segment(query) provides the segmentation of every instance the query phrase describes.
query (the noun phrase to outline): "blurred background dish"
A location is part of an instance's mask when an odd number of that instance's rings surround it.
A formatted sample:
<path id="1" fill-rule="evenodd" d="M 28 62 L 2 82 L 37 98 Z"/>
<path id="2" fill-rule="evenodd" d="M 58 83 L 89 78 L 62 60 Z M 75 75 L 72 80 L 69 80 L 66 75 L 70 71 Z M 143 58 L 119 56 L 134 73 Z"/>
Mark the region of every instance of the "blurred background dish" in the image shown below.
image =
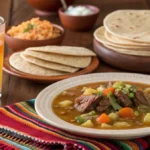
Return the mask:
<path id="1" fill-rule="evenodd" d="M 98 7 L 90 5 L 71 5 L 73 6 L 69 7 L 67 11 L 65 12 L 63 8 L 60 8 L 59 11 L 59 15 L 62 25 L 66 28 L 70 30 L 77 31 L 83 31 L 91 29 L 94 25 L 98 17 L 100 10 Z M 79 8 L 74 8 L 77 7 Z"/>
<path id="2" fill-rule="evenodd" d="M 45 16 L 55 14 L 57 14 L 58 9 L 61 7 L 62 7 L 61 0 L 27 0 L 28 3 L 34 8 L 35 8 L 36 15 L 37 14 L 41 16 Z M 67 5 L 71 5 L 74 1 L 75 0 L 66 0 Z"/>
<path id="3" fill-rule="evenodd" d="M 9 48 L 13 49 L 15 51 L 22 50 L 29 47 L 43 46 L 50 45 L 59 45 L 62 43 L 64 36 L 65 32 L 63 28 L 60 26 L 52 23 L 46 20 L 41 21 L 39 18 L 34 18 L 30 20 L 22 23 L 16 26 L 12 26 L 12 27 L 8 29 L 5 35 L 5 40 Z"/>

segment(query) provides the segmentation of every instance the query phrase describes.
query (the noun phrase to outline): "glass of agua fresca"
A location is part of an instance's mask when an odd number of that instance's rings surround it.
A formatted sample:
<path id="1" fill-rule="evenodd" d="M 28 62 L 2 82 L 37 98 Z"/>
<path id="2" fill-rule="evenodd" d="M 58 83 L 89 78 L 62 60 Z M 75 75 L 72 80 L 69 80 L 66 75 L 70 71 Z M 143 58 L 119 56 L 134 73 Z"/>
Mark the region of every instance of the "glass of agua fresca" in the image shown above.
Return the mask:
<path id="1" fill-rule="evenodd" d="M 3 65 L 4 51 L 4 41 L 5 27 L 5 22 L 4 18 L 0 17 L 0 98 L 1 100 L 2 90 L 2 73 L 3 71 L 2 72 Z M 0 104 L 1 106 L 1 102 Z"/>

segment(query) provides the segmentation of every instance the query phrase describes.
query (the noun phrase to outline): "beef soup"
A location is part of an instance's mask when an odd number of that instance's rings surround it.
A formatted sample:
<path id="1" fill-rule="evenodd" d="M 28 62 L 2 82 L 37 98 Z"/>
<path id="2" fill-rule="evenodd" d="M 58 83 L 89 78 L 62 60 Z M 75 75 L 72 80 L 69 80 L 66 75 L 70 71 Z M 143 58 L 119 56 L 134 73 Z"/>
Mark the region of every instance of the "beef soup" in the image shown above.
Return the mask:
<path id="1" fill-rule="evenodd" d="M 119 81 L 115 82 L 110 82 L 106 83 L 106 82 L 83 85 L 69 89 L 63 92 L 55 98 L 52 105 L 54 113 L 60 118 L 72 124 L 81 126 L 86 127 L 104 129 L 120 129 L 139 128 L 143 127 L 150 126 L 150 85 L 134 83 L 126 83 Z"/>

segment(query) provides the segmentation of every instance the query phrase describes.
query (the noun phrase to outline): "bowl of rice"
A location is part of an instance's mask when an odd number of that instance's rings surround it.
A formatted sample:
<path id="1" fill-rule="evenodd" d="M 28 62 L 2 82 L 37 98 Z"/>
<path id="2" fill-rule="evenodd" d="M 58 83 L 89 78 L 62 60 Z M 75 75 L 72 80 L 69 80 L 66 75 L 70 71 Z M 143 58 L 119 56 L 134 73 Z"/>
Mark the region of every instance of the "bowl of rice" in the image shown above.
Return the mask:
<path id="1" fill-rule="evenodd" d="M 21 24 L 14 26 L 10 27 L 6 32 L 5 37 L 6 44 L 9 45 L 7 46 L 15 51 L 17 51 L 22 50 L 29 47 L 43 46 L 50 45 L 59 45 L 62 43 L 64 36 L 65 32 L 63 28 L 60 26 L 52 23 L 46 20 L 41 20 L 38 18 L 32 18 L 32 19 L 21 23 Z"/>

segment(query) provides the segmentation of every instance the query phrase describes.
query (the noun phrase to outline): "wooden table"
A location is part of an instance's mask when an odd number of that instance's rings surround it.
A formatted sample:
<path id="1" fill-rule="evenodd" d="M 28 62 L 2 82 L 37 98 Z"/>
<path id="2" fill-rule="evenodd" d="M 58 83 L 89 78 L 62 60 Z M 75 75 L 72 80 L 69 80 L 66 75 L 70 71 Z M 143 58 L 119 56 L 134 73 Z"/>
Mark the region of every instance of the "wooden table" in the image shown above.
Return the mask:
<path id="1" fill-rule="evenodd" d="M 93 39 L 93 34 L 94 30 L 103 24 L 103 20 L 106 15 L 111 12 L 118 9 L 148 9 L 150 6 L 149 2 L 145 0 L 91 0 L 76 0 L 76 3 L 85 3 L 92 4 L 98 6 L 101 10 L 98 20 L 95 26 L 91 31 L 85 32 L 72 32 L 67 30 L 65 38 L 62 44 L 63 45 L 78 46 L 82 46 L 86 47 L 90 49 L 93 49 L 92 41 Z M 39 92 L 47 86 L 49 85 L 47 84 L 40 84 L 36 83 L 26 80 L 15 77 L 12 76 L 6 73 L 4 73 L 3 81 L 2 100 L 2 106 L 13 103 L 23 101 L 25 101 L 36 97 Z M 26 2 L 26 0 L 1 0 L 0 3 L 0 15 L 5 17 L 6 21 L 7 21 L 7 25 L 12 25 L 16 24 L 21 23 L 21 22 L 37 16 L 34 12 L 34 9 L 29 6 Z M 98 68 L 95 72 L 117 72 L 122 71 L 124 70 L 119 70 L 108 65 L 102 62 L 100 62 L 100 66 Z M 49 17 L 41 17 L 41 19 L 47 19 L 55 23 L 60 24 L 61 24 L 58 16 L 53 16 Z M 5 48 L 5 57 L 9 52 L 10 54 L 11 50 L 7 48 L 7 45 Z"/>

